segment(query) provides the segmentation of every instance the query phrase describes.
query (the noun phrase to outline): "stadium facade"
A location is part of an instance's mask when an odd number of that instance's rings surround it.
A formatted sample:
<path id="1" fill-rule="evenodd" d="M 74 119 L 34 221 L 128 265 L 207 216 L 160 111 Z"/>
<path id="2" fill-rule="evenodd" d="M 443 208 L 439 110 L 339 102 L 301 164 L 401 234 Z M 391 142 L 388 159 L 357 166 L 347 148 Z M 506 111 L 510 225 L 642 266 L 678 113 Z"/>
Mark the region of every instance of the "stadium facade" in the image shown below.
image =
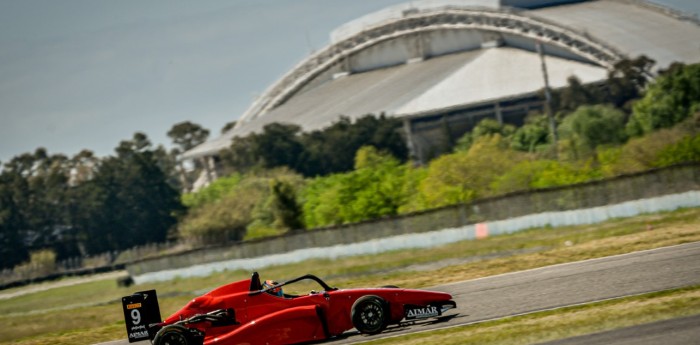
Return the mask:
<path id="1" fill-rule="evenodd" d="M 416 159 L 423 161 L 444 149 L 446 143 L 453 142 L 485 117 L 507 123 L 520 124 L 529 112 L 543 109 L 543 100 L 540 94 L 545 85 L 545 69 L 550 88 L 566 87 L 569 76 L 575 76 L 585 84 L 603 82 L 613 65 L 622 59 L 645 55 L 656 61 L 656 68 L 664 68 L 673 62 L 700 63 L 700 25 L 696 18 L 648 2 L 635 0 L 608 0 L 586 1 L 557 0 L 424 0 L 393 6 L 351 21 L 332 32 L 330 44 L 305 59 L 265 91 L 237 121 L 236 126 L 216 139 L 204 143 L 185 153 L 183 159 L 202 159 L 210 169 L 206 177 L 209 181 L 216 177 L 215 161 L 220 150 L 228 147 L 232 139 L 261 131 L 265 125 L 275 122 L 298 124 L 306 131 L 327 127 L 343 116 L 353 119 L 369 114 L 381 114 L 402 119 L 409 149 Z"/>

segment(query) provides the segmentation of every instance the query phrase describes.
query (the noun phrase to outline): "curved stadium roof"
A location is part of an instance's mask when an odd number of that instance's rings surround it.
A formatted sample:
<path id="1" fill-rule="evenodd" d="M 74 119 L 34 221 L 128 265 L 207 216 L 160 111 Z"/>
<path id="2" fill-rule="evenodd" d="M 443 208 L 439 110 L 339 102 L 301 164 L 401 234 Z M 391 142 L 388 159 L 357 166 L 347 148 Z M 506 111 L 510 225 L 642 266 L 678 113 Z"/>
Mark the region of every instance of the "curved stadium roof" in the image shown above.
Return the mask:
<path id="1" fill-rule="evenodd" d="M 185 159 L 215 155 L 236 137 L 259 131 L 268 123 L 278 122 L 299 124 L 304 130 L 322 129 L 335 122 L 342 115 L 352 119 L 371 113 L 406 118 L 434 115 L 493 101 L 513 99 L 534 95 L 544 87 L 536 42 L 543 44 L 551 88 L 564 87 L 572 74 L 586 84 L 604 80 L 610 67 L 621 58 L 645 55 L 657 61 L 656 67 L 665 67 L 676 61 L 690 63 L 700 62 L 700 50 L 695 42 L 700 35 L 700 25 L 690 17 L 643 1 L 625 0 L 606 0 L 575 2 L 564 0 L 424 0 L 396 6 L 359 18 L 336 29 L 331 35 L 331 43 L 300 63 L 274 84 L 251 106 L 230 131 L 185 153 Z"/>

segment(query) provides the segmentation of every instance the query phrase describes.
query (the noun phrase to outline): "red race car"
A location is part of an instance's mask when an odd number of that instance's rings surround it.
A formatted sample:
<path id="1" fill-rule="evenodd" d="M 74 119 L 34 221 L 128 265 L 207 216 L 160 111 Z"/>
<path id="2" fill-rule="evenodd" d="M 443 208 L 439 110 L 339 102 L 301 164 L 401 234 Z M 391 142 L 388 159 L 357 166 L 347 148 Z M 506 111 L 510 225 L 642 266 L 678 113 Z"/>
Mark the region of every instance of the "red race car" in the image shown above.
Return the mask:
<path id="1" fill-rule="evenodd" d="M 151 339 L 154 345 L 176 345 L 291 344 L 313 342 L 334 337 L 353 328 L 364 334 L 378 334 L 388 326 L 406 321 L 441 317 L 444 312 L 457 307 L 450 294 L 419 290 L 401 289 L 393 286 L 362 289 L 338 289 L 330 286 L 314 275 L 307 275 L 281 283 L 270 281 L 261 282 L 257 271 L 251 278 L 225 285 L 194 299 L 162 322 L 155 290 L 141 292 L 122 298 L 127 331 L 130 342 Z M 293 290 L 293 284 L 307 284 L 311 282 L 321 288 L 302 295 L 286 294 L 285 290 Z"/>

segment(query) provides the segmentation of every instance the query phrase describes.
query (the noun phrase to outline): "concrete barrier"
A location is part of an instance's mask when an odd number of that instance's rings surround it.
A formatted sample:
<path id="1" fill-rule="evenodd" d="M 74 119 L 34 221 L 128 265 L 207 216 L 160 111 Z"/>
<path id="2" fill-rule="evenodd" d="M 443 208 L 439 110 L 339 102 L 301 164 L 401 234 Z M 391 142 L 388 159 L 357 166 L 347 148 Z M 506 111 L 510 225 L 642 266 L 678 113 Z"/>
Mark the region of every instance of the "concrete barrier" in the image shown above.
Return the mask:
<path id="1" fill-rule="evenodd" d="M 389 250 L 434 246 L 461 240 L 513 232 L 533 227 L 590 224 L 613 218 L 628 217 L 645 213 L 700 206 L 700 163 L 677 166 L 572 186 L 511 194 L 409 215 L 315 230 L 268 239 L 200 250 L 127 264 L 127 269 L 137 282 L 172 279 L 177 276 L 200 276 L 223 270 L 242 269 L 250 270 L 276 264 L 297 262 L 312 258 L 335 258 L 349 255 L 372 254 Z"/>

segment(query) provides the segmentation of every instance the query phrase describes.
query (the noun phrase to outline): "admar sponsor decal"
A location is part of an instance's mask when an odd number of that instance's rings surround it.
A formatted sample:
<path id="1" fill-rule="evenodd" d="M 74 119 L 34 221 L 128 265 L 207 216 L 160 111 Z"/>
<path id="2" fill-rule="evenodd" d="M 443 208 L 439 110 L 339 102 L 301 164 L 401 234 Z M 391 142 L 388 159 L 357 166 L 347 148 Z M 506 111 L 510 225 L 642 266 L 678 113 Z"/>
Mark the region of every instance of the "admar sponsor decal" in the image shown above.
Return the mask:
<path id="1" fill-rule="evenodd" d="M 429 306 L 425 307 L 406 307 L 406 319 L 413 319 L 433 317 L 440 315 L 440 311 L 437 306 Z"/>

